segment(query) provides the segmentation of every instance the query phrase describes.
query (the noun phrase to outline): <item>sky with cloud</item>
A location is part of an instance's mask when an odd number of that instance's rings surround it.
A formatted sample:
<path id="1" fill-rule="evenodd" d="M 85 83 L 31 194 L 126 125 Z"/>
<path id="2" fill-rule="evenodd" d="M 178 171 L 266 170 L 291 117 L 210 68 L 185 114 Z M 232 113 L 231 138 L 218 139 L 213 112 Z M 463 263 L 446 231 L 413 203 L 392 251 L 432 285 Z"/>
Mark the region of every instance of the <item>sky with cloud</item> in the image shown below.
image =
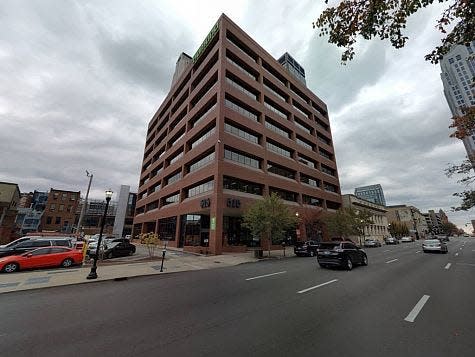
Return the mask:
<path id="1" fill-rule="evenodd" d="M 439 43 L 440 35 L 435 29 L 435 20 L 445 6 L 437 4 L 417 13 L 408 23 L 407 32 L 410 39 L 405 48 L 398 50 L 379 40 L 358 42 L 355 59 L 344 67 L 340 63 L 341 50 L 329 44 L 312 29 L 312 24 L 324 7 L 323 1 L 207 1 L 141 1 L 3 0 L 0 6 L 0 181 L 17 182 L 22 192 L 53 188 L 85 191 L 87 187 L 86 169 L 94 174 L 91 197 L 101 198 L 106 187 L 117 191 L 122 183 L 136 191 L 148 122 L 168 92 L 177 57 L 182 52 L 193 55 L 221 13 L 225 13 L 276 59 L 288 50 L 306 70 L 307 86 L 328 104 L 342 191 L 351 194 L 356 186 L 380 183 L 383 187 L 388 204 L 411 204 L 423 210 L 443 208 L 456 225 L 462 226 L 474 216 L 472 212 L 452 213 L 449 208 L 459 203 L 452 193 L 464 189 L 453 179 L 448 179 L 443 172 L 448 163 L 460 162 L 465 156 L 464 144 L 449 137 L 450 112 L 443 94 L 439 67 L 424 61 L 424 55 Z"/>

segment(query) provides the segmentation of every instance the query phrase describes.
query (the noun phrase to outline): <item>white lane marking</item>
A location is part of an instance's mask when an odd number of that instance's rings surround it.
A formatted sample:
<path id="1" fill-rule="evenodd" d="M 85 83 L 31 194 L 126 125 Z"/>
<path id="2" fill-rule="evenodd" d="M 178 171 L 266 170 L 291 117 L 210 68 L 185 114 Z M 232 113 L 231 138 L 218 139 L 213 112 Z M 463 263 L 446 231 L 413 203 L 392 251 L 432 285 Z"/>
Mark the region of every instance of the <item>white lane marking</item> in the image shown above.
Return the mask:
<path id="1" fill-rule="evenodd" d="M 404 320 L 410 322 L 414 322 L 415 319 L 422 309 L 425 304 L 428 300 L 430 296 L 428 295 L 424 295 L 418 302 Z"/>
<path id="2" fill-rule="evenodd" d="M 392 250 L 385 250 L 382 252 L 390 252 Z"/>
<path id="3" fill-rule="evenodd" d="M 458 256 L 459 254 L 460 253 L 455 253 L 455 256 Z"/>
<path id="4" fill-rule="evenodd" d="M 311 287 L 298 291 L 297 293 L 300 294 L 304 293 L 317 288 L 333 283 L 337 281 L 338 281 L 338 279 L 334 279 L 332 280 L 327 282 Z"/>
<path id="5" fill-rule="evenodd" d="M 399 260 L 397 258 L 386 262 L 386 264 L 388 264 Z"/>
<path id="6" fill-rule="evenodd" d="M 422 252 L 420 250 L 415 252 L 417 253 L 415 254 Z"/>
<path id="7" fill-rule="evenodd" d="M 451 263 L 449 263 L 445 266 L 445 270 L 446 268 L 447 270 L 451 267 Z"/>
<path id="8" fill-rule="evenodd" d="M 287 272 L 288 271 L 282 271 L 274 273 L 258 276 L 245 279 L 247 281 L 263 278 L 276 275 L 281 274 L 283 274 Z"/>
<path id="9" fill-rule="evenodd" d="M 475 264 L 467 263 L 455 263 L 458 265 L 471 266 L 475 266 Z"/>

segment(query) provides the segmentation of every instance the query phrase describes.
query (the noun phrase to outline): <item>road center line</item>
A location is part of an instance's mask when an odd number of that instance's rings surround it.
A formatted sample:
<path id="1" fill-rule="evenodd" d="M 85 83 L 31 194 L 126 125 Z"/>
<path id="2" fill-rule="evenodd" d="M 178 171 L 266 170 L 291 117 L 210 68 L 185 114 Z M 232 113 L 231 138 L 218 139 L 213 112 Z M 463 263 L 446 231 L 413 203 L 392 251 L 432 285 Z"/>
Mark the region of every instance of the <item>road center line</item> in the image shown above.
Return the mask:
<path id="1" fill-rule="evenodd" d="M 448 263 L 445 267 L 446 271 L 447 270 L 451 267 L 451 263 Z"/>
<path id="2" fill-rule="evenodd" d="M 263 278 L 276 275 L 281 274 L 283 274 L 287 272 L 288 271 L 283 271 L 279 272 L 263 275 L 249 278 L 245 279 L 247 281 Z"/>
<path id="3" fill-rule="evenodd" d="M 422 309 L 425 304 L 428 300 L 430 296 L 428 295 L 424 295 L 418 302 L 404 320 L 410 322 L 414 322 L 415 319 Z"/>
<path id="4" fill-rule="evenodd" d="M 420 250 L 415 252 L 417 253 L 415 254 L 422 252 Z"/>
<path id="5" fill-rule="evenodd" d="M 317 288 L 333 283 L 337 281 L 338 281 L 338 279 L 334 279 L 332 280 L 327 282 L 311 287 L 298 291 L 297 293 L 300 294 L 304 293 Z"/>
<path id="6" fill-rule="evenodd" d="M 388 264 L 399 260 L 397 258 L 386 262 L 386 264 Z"/>
<path id="7" fill-rule="evenodd" d="M 392 250 L 390 250 L 385 250 L 382 252 L 388 252 Z"/>

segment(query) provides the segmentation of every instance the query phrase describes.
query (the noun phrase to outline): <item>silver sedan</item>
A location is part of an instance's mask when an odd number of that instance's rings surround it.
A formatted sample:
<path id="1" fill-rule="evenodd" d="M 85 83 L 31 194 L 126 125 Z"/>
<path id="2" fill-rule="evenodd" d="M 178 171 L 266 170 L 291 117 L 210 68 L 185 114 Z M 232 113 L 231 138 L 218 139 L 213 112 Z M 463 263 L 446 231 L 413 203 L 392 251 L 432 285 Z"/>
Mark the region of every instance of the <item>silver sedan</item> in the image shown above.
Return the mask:
<path id="1" fill-rule="evenodd" d="M 424 240 L 422 246 L 422 248 L 425 253 L 430 252 L 437 252 L 448 253 L 448 249 L 446 244 L 437 239 L 431 239 L 429 240 Z"/>

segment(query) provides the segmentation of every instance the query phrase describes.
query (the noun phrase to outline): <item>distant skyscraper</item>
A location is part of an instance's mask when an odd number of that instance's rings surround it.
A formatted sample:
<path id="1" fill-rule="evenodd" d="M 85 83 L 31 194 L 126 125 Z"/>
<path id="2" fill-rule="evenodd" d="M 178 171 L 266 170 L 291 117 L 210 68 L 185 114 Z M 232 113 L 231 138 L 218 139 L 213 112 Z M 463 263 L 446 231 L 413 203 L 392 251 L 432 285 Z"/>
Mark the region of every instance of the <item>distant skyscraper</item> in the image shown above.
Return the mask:
<path id="1" fill-rule="evenodd" d="M 377 185 L 372 185 L 361 187 L 359 187 L 355 188 L 354 194 L 359 198 L 361 198 L 371 202 L 378 203 L 378 204 L 386 206 L 386 203 L 383 190 L 380 184 L 375 184 Z"/>
<path id="2" fill-rule="evenodd" d="M 301 82 L 305 85 L 306 85 L 305 75 L 305 71 L 303 67 L 288 53 L 286 51 L 278 60 L 278 62 L 295 78 Z"/>
<path id="3" fill-rule="evenodd" d="M 472 86 L 475 75 L 475 41 L 472 41 L 469 46 L 461 45 L 454 46 L 449 53 L 446 54 L 441 62 L 441 77 L 444 88 L 444 94 L 453 116 L 462 114 L 461 108 L 475 106 L 475 90 Z M 468 156 L 474 164 L 475 162 L 475 133 L 463 139 Z"/>

